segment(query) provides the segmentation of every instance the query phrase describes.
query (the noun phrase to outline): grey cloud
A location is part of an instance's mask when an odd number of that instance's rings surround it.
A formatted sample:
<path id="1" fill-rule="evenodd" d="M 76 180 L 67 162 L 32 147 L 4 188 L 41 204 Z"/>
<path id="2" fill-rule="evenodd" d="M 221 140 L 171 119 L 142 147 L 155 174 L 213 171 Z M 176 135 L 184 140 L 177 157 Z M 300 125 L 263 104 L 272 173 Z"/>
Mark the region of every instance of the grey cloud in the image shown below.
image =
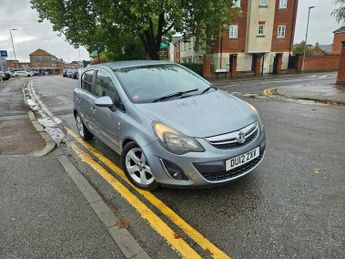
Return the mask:
<path id="1" fill-rule="evenodd" d="M 331 44 L 333 41 L 333 31 L 337 29 L 341 26 L 337 23 L 335 18 L 331 14 L 336 7 L 333 0 L 299 0 L 298 12 L 297 19 L 295 35 L 295 42 L 300 42 L 304 40 L 305 36 L 307 19 L 308 9 L 309 6 L 317 6 L 311 11 L 310 24 L 308 38 L 308 43 L 313 44 L 317 42 L 321 44 Z"/>
<path id="2" fill-rule="evenodd" d="M 46 21 L 42 23 L 38 23 L 38 17 L 36 11 L 32 10 L 30 4 L 29 0 L 0 0 L 0 8 L 1 12 L 0 19 L 0 49 L 4 49 L 8 50 L 11 58 L 13 58 L 13 54 L 9 31 L 12 28 L 17 28 L 18 30 L 13 32 L 17 57 L 21 62 L 29 61 L 29 54 L 38 48 L 44 49 L 60 58 L 62 58 L 66 61 L 79 60 L 79 51 L 69 44 L 66 40 L 64 36 L 59 37 L 56 32 L 53 31 L 50 23 Z M 80 58 L 88 60 L 89 58 L 88 53 L 85 48 L 81 47 L 80 50 Z"/>

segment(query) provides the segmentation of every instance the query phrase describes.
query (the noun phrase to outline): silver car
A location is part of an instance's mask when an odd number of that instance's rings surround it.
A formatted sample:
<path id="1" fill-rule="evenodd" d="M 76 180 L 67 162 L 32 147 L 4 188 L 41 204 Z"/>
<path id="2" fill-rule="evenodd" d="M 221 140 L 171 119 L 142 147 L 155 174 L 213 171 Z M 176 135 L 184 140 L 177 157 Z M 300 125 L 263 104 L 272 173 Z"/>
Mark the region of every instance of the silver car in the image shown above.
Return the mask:
<path id="1" fill-rule="evenodd" d="M 222 184 L 246 175 L 260 164 L 265 154 L 265 136 L 264 127 L 256 109 L 251 105 L 227 93 L 212 86 L 209 82 L 183 66 L 171 62 L 155 61 L 124 61 L 91 66 L 83 70 L 79 78 L 79 84 L 74 93 L 74 112 L 77 128 L 81 137 L 86 140 L 96 137 L 120 155 L 122 168 L 130 181 L 135 185 L 143 189 L 152 190 L 161 185 L 192 187 Z"/>

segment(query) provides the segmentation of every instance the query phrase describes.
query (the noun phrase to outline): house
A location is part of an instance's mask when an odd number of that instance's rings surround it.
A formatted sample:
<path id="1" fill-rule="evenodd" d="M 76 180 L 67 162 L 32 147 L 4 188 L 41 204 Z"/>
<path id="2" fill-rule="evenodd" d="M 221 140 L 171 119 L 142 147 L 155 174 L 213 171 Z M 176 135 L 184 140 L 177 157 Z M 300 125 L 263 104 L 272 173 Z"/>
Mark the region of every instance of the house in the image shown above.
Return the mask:
<path id="1" fill-rule="evenodd" d="M 182 38 L 179 39 L 180 62 L 183 63 L 202 63 L 205 52 L 200 46 L 196 46 L 195 41 L 195 37 L 191 37 L 190 39 L 186 40 Z"/>
<path id="2" fill-rule="evenodd" d="M 329 55 L 332 54 L 332 44 L 325 45 L 321 45 L 318 43 L 316 43 L 314 49 L 313 48 L 314 55 L 319 56 L 325 55 Z"/>
<path id="3" fill-rule="evenodd" d="M 342 44 L 343 41 L 345 41 L 345 26 L 342 27 L 334 31 L 333 32 L 334 36 L 333 41 L 332 54 L 341 54 Z"/>
<path id="4" fill-rule="evenodd" d="M 19 68 L 19 61 L 17 60 L 7 59 L 6 61 L 6 65 L 8 69 L 14 69 Z"/>
<path id="5" fill-rule="evenodd" d="M 37 49 L 29 55 L 30 59 L 31 69 L 36 69 L 40 71 L 46 71 L 50 74 L 61 74 L 63 70 L 63 63 L 62 59 L 58 59 L 57 57 L 42 49 Z"/>

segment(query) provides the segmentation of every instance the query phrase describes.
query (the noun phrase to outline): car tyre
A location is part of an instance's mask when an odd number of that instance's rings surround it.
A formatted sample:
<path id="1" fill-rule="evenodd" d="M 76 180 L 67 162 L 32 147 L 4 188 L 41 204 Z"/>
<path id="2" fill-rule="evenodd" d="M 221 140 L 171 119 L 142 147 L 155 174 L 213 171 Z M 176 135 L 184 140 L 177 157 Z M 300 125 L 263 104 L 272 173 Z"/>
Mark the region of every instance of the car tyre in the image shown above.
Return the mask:
<path id="1" fill-rule="evenodd" d="M 159 184 L 155 180 L 154 176 L 149 165 L 146 157 L 142 149 L 134 142 L 129 142 L 131 143 L 126 144 L 123 150 L 121 158 L 121 162 L 123 170 L 131 183 L 137 187 L 142 189 L 151 191 L 155 190 L 159 188 Z"/>
<path id="2" fill-rule="evenodd" d="M 80 116 L 78 113 L 76 113 L 75 118 L 76 122 L 77 130 L 81 138 L 85 140 L 89 140 L 93 138 L 93 134 L 87 129 Z"/>

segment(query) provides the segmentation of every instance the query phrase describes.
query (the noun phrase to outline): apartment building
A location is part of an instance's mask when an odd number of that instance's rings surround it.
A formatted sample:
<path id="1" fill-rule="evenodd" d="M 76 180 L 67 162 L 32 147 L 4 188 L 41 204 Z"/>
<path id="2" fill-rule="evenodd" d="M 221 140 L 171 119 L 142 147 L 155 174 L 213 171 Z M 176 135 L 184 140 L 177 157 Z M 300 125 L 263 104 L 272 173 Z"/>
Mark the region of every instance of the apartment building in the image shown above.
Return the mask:
<path id="1" fill-rule="evenodd" d="M 41 70 L 46 71 L 51 74 L 61 74 L 63 70 L 63 60 L 59 59 L 55 56 L 42 49 L 37 49 L 29 55 L 30 57 L 30 67 L 33 69 L 37 69 Z"/>
<path id="2" fill-rule="evenodd" d="M 220 71 L 224 72 L 234 69 L 238 72 L 252 72 L 256 74 L 270 73 L 288 69 L 289 57 L 292 50 L 296 19 L 298 0 L 237 0 L 234 5 L 240 9 L 240 13 L 228 27 L 221 38 L 217 40 L 215 47 L 211 50 L 212 56 L 212 65 L 215 72 Z M 201 51 L 193 51 L 193 39 L 189 42 L 180 42 L 180 61 L 194 62 L 202 57 L 204 53 Z"/>

